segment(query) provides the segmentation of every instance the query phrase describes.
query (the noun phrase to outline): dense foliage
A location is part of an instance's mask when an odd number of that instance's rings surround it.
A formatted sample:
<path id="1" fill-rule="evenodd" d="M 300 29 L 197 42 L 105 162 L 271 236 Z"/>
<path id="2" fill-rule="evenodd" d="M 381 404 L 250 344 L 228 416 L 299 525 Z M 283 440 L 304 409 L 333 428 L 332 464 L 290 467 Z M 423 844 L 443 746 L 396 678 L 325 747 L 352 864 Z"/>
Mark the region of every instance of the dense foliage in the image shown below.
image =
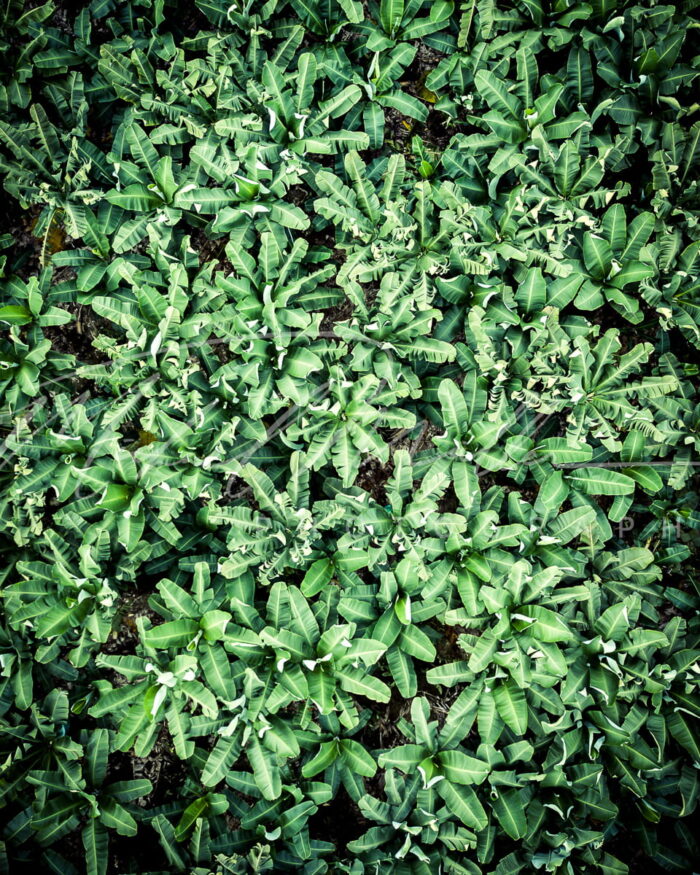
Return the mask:
<path id="1" fill-rule="evenodd" d="M 700 237 L 697 1 L 664 5 L 651 0 L 368 0 L 93 0 L 87 6 L 5 0 L 0 11 L 0 164 L 4 177 L 0 312 L 2 622 L 0 626 L 0 873 L 396 873 L 476 875 L 690 871 L 699 853 L 691 824 L 700 786 L 698 591 L 692 565 L 700 540 L 694 475 L 699 459 Z"/>

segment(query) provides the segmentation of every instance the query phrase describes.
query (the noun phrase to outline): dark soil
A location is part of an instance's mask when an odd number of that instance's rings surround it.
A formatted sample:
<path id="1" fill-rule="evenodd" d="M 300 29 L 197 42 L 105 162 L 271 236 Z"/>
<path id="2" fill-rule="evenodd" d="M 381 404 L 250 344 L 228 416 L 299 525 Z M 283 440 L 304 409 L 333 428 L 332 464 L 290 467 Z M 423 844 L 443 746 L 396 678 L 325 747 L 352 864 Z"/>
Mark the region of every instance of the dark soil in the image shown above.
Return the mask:
<path id="1" fill-rule="evenodd" d="M 55 351 L 61 353 L 74 354 L 79 363 L 96 364 L 108 363 L 110 359 L 100 350 L 95 347 L 93 342 L 99 334 L 110 334 L 114 331 L 112 323 L 98 316 L 91 308 L 76 304 L 69 303 L 64 308 L 76 317 L 73 321 L 60 326 L 50 326 L 43 329 L 45 336 L 52 341 L 52 346 Z"/>
<path id="2" fill-rule="evenodd" d="M 115 615 L 115 625 L 110 636 L 101 649 L 102 653 L 118 655 L 134 655 L 139 638 L 136 623 L 137 618 L 143 616 L 148 618 L 154 626 L 162 624 L 164 620 L 150 606 L 148 602 L 151 593 L 145 592 L 133 592 L 121 594 Z"/>
<path id="3" fill-rule="evenodd" d="M 351 301 L 346 298 L 343 302 L 325 311 L 320 326 L 320 333 L 322 337 L 334 339 L 336 336 L 333 330 L 335 325 L 340 322 L 344 322 L 351 318 L 353 311 L 353 307 Z"/>
<path id="4" fill-rule="evenodd" d="M 368 492 L 377 503 L 383 505 L 387 505 L 387 499 L 385 486 L 393 471 L 393 463 L 391 459 L 385 466 L 374 457 L 370 457 L 362 461 L 357 478 L 356 477 L 355 485 Z"/>
<path id="5" fill-rule="evenodd" d="M 338 854 L 347 855 L 347 844 L 358 838 L 368 829 L 375 824 L 365 819 L 357 805 L 348 794 L 342 786 L 331 801 L 319 807 L 318 811 L 308 820 L 310 835 L 333 843 L 336 847 Z"/>
<path id="6" fill-rule="evenodd" d="M 171 740 L 167 729 L 163 728 L 155 745 L 152 752 L 146 757 L 128 756 L 133 779 L 149 779 L 154 787 L 149 795 L 138 800 L 137 804 L 145 809 L 149 809 L 180 798 L 183 783 L 187 776 L 187 768 L 185 763 L 177 757 L 173 749 Z"/>
<path id="7" fill-rule="evenodd" d="M 41 240 L 34 236 L 32 229 L 41 210 L 37 207 L 31 207 L 27 210 L 23 210 L 18 201 L 3 192 L 0 202 L 0 233 L 9 233 L 13 237 L 14 243 L 12 251 L 13 272 L 25 280 L 39 272 L 41 245 Z"/>

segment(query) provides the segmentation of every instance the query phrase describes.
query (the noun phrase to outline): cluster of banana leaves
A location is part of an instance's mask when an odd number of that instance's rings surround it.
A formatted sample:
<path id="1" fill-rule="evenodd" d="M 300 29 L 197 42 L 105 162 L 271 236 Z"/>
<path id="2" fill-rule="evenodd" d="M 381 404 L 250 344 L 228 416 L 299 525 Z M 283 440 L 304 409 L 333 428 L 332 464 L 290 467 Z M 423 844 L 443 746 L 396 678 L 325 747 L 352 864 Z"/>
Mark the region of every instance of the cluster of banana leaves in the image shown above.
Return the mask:
<path id="1" fill-rule="evenodd" d="M 700 14 L 697 0 L 194 0 L 3 1 L 0 10 L 0 216 L 0 874 L 135 875 L 283 872 L 359 875 L 617 875 L 692 871 L 700 856 L 693 821 L 700 791 L 700 671 L 698 466 L 700 462 Z"/>

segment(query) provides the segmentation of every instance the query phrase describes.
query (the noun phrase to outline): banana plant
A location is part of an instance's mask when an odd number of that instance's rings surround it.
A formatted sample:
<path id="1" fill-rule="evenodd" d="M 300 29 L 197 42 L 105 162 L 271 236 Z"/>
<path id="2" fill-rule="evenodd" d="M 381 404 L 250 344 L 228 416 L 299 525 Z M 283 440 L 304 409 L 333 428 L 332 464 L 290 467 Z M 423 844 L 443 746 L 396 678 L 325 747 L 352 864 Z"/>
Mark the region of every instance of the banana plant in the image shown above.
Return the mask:
<path id="1" fill-rule="evenodd" d="M 361 122 L 369 141 L 368 146 L 374 149 L 381 148 L 384 142 L 386 122 L 385 111 L 391 110 L 419 122 L 425 122 L 428 117 L 428 106 L 415 96 L 403 90 L 401 79 L 416 57 L 417 47 L 408 43 L 399 43 L 395 47 L 374 51 L 365 78 L 356 72 L 353 78 L 354 83 L 363 89 L 365 98 L 349 112 L 345 122 L 352 127 Z"/>
<path id="2" fill-rule="evenodd" d="M 413 429 L 416 415 L 409 410 L 388 406 L 407 393 L 404 389 L 391 389 L 373 375 L 368 374 L 353 382 L 347 378 L 340 366 L 333 365 L 328 370 L 329 377 L 326 396 L 320 403 L 309 405 L 306 414 L 289 426 L 281 436 L 287 444 L 305 447 L 305 464 L 314 471 L 329 461 L 342 477 L 343 486 L 351 486 L 357 476 L 363 453 L 371 454 L 384 463 L 389 460 L 389 446 L 377 431 L 378 427 L 397 429 Z"/>
<path id="3" fill-rule="evenodd" d="M 639 323 L 643 318 L 637 298 L 622 290 L 631 284 L 638 284 L 654 276 L 656 269 L 654 264 L 639 260 L 639 256 L 644 256 L 644 248 L 653 230 L 654 218 L 650 213 L 640 212 L 628 226 L 624 206 L 617 204 L 607 210 L 601 221 L 600 231 L 588 231 L 584 233 L 581 246 L 583 261 L 576 264 L 585 278 L 574 301 L 575 306 L 583 310 L 598 309 L 606 301 L 622 316 L 630 322 Z"/>
<path id="4" fill-rule="evenodd" d="M 585 429 L 596 428 L 602 445 L 613 451 L 620 449 L 622 433 L 631 429 L 640 430 L 653 439 L 657 438 L 653 410 L 649 400 L 671 393 L 677 388 L 677 377 L 672 373 L 645 376 L 638 380 L 630 379 L 654 351 L 651 344 L 639 343 L 620 356 L 622 346 L 617 329 L 608 329 L 592 349 L 587 339 L 577 338 L 574 342 L 574 351 L 569 360 L 571 389 L 574 403 L 567 434 L 576 441 Z"/>
<path id="5" fill-rule="evenodd" d="M 249 499 L 234 507 L 210 507 L 201 518 L 209 525 L 223 524 L 228 526 L 227 544 L 229 556 L 219 565 L 223 574 L 234 578 L 251 567 L 271 581 L 288 569 L 307 567 L 326 554 L 324 540 L 342 516 L 343 510 L 337 502 L 328 500 L 310 502 L 310 469 L 304 453 L 295 452 L 290 459 L 291 477 L 286 491 L 279 493 L 269 476 L 251 464 L 234 466 L 234 473 L 249 487 L 257 507 L 254 511 L 248 507 Z"/>
<path id="6" fill-rule="evenodd" d="M 56 351 L 42 328 L 54 325 L 62 325 L 71 321 L 71 315 L 50 304 L 46 307 L 38 286 L 26 290 L 18 283 L 9 285 L 14 291 L 14 300 L 22 300 L 22 293 L 26 291 L 28 304 L 10 303 L 0 308 L 0 324 L 4 324 L 6 335 L 0 339 L 0 394 L 8 410 L 17 413 L 28 407 L 42 393 L 52 389 L 60 391 L 63 385 L 73 377 L 74 355 Z"/>
<path id="7" fill-rule="evenodd" d="M 285 76 L 282 70 L 269 60 L 264 64 L 260 81 L 250 80 L 248 85 L 251 107 L 259 113 L 257 124 L 251 124 L 251 113 L 220 120 L 214 129 L 221 135 L 232 137 L 244 144 L 248 141 L 258 143 L 262 160 L 269 163 L 283 162 L 291 171 L 296 157 L 301 163 L 300 175 L 307 173 L 308 155 L 328 155 L 351 149 L 365 149 L 371 144 L 366 133 L 331 126 L 335 120 L 344 118 L 361 97 L 361 90 L 357 84 L 350 84 L 326 99 L 318 101 L 314 99 L 318 73 L 318 64 L 315 54 L 308 52 L 298 56 L 296 75 Z"/>
<path id="8" fill-rule="evenodd" d="M 467 375 L 461 388 L 454 381 L 447 378 L 440 381 L 437 392 L 445 431 L 431 440 L 437 450 L 430 455 L 438 454 L 449 461 L 455 491 L 465 507 L 472 505 L 469 493 L 469 470 L 474 463 L 488 470 L 496 470 L 502 466 L 515 470 L 523 454 L 523 444 L 521 436 L 516 432 L 516 415 L 504 394 L 500 396 L 496 409 L 486 411 L 487 396 L 485 379 L 473 371 Z M 504 440 L 509 431 L 514 432 Z"/>
<path id="9" fill-rule="evenodd" d="M 383 572 L 380 577 L 381 583 L 376 596 L 375 612 L 380 615 L 372 628 L 372 634 L 387 646 L 385 658 L 393 679 L 401 694 L 409 698 L 416 695 L 418 682 L 414 659 L 430 664 L 436 659 L 436 650 L 433 638 L 420 626 L 441 613 L 445 604 L 441 598 L 420 598 L 426 583 L 420 576 L 427 577 L 427 584 L 433 594 L 432 579 L 424 568 L 406 558 L 399 562 L 394 572 Z"/>
<path id="10" fill-rule="evenodd" d="M 110 836 L 114 834 L 130 837 L 137 835 L 140 812 L 131 803 L 149 794 L 153 789 L 150 780 L 142 779 L 111 781 L 107 783 L 111 733 L 108 729 L 96 728 L 89 734 L 82 732 L 80 750 L 84 751 L 82 762 L 74 759 L 65 761 L 59 769 L 31 769 L 27 775 L 27 783 L 34 788 L 35 800 L 33 804 L 19 812 L 15 819 L 15 827 L 32 828 L 44 847 L 49 847 L 71 831 L 80 828 L 86 871 L 90 875 L 105 875 L 108 865 Z M 51 857 L 52 865 L 63 860 L 61 856 Z"/>
<path id="11" fill-rule="evenodd" d="M 411 457 L 407 450 L 400 449 L 392 454 L 393 471 L 385 486 L 387 504 L 383 506 L 375 501 L 368 502 L 363 492 L 344 491 L 335 496 L 338 503 L 352 512 L 353 516 L 350 532 L 338 541 L 341 550 L 346 539 L 357 555 L 359 550 L 366 551 L 368 568 L 383 567 L 391 557 L 400 555 L 413 562 L 421 563 L 424 553 L 422 542 L 425 536 L 446 537 L 452 531 L 465 529 L 464 519 L 461 515 L 439 512 L 439 503 L 450 484 L 444 460 L 437 460 L 424 476 L 419 487 L 413 489 L 413 467 Z"/>
<path id="12" fill-rule="evenodd" d="M 314 740 L 318 748 L 315 754 L 302 765 L 302 775 L 307 779 L 315 777 L 322 773 L 325 781 L 332 789 L 342 785 L 353 800 L 359 802 L 365 794 L 365 783 L 362 778 L 372 779 L 375 775 L 378 767 L 376 761 L 362 743 L 354 738 L 366 724 L 370 714 L 366 710 L 361 716 L 356 727 L 349 731 L 343 727 L 337 716 L 332 713 L 320 716 L 319 721 L 321 732 Z"/>
<path id="13" fill-rule="evenodd" d="M 378 295 L 369 308 L 353 286 L 351 293 L 356 310 L 351 320 L 337 322 L 333 332 L 353 347 L 351 362 L 354 370 L 360 373 L 372 372 L 394 389 L 400 381 L 410 387 L 412 396 L 417 397 L 421 388 L 420 380 L 414 370 L 421 362 L 437 364 L 455 360 L 455 349 L 447 342 L 430 336 L 443 314 L 436 308 L 422 308 L 416 313 L 416 297 L 420 303 L 420 296 L 413 294 L 411 287 L 415 281 L 413 275 L 388 272 L 382 276 Z"/>
<path id="14" fill-rule="evenodd" d="M 325 392 L 323 384 L 314 379 L 314 374 L 323 373 L 325 353 L 338 357 L 332 347 L 318 339 L 322 315 L 295 312 L 272 303 L 269 289 L 264 295 L 264 313 L 262 319 L 245 320 L 235 307 L 232 313 L 222 311 L 225 326 L 221 333 L 236 361 L 223 365 L 212 374 L 215 385 L 222 383 L 237 397 L 248 397 L 250 415 L 255 420 L 276 414 L 291 403 L 300 409 L 304 409 Z"/>
<path id="15" fill-rule="evenodd" d="M 449 850 L 465 853 L 473 851 L 476 840 L 475 833 L 450 821 L 447 807 L 439 808 L 434 791 L 421 789 L 421 778 L 417 775 L 404 779 L 395 769 L 387 769 L 383 800 L 367 793 L 358 803 L 364 818 L 376 826 L 371 826 L 359 837 L 348 844 L 348 849 L 354 854 L 361 855 L 376 866 L 406 866 L 408 871 L 425 872 L 442 861 L 449 865 L 456 864 L 457 855 L 451 857 Z"/>
<path id="16" fill-rule="evenodd" d="M 370 637 L 356 636 L 357 628 L 354 623 L 332 625 L 322 633 L 302 594 L 295 587 L 287 587 L 286 591 L 293 620 L 289 628 L 278 628 L 269 625 L 260 630 L 259 639 L 270 650 L 270 657 L 274 662 L 277 681 L 298 699 L 309 699 L 322 715 L 338 711 L 341 722 L 349 728 L 354 726 L 356 709 L 349 695 L 360 695 L 379 702 L 388 702 L 390 691 L 386 684 L 370 672 L 370 668 L 377 662 L 386 649 L 383 643 Z M 278 585 L 275 590 L 284 592 L 284 588 Z"/>
<path id="17" fill-rule="evenodd" d="M 12 107 L 26 109 L 31 100 L 31 83 L 33 72 L 32 58 L 44 48 L 47 42 L 47 35 L 40 26 L 54 13 L 55 7 L 51 1 L 32 8 L 25 8 L 26 4 L 21 0 L 15 0 L 5 5 L 0 20 L 0 31 L 2 35 L 0 46 L 6 59 L 6 65 L 0 85 L 0 108 L 4 116 L 9 116 Z"/>
<path id="18" fill-rule="evenodd" d="M 415 281 L 418 301 L 428 302 L 437 277 L 452 273 L 452 264 L 471 267 L 471 262 L 465 260 L 472 247 L 464 241 L 471 237 L 472 227 L 467 210 L 459 202 L 450 186 L 437 187 L 425 179 L 415 183 L 408 199 L 400 197 L 406 175 L 406 163 L 403 155 L 392 155 L 389 159 L 376 162 L 367 174 L 365 162 L 352 150 L 345 155 L 344 164 L 348 185 L 338 176 L 322 169 L 316 174 L 315 185 L 324 196 L 314 201 L 316 213 L 339 228 L 338 248 L 350 250 L 336 281 L 353 296 L 354 282 L 367 283 L 376 280 L 386 272 L 398 270 L 408 282 Z"/>
<path id="19" fill-rule="evenodd" d="M 370 9 L 371 18 L 359 23 L 358 31 L 366 38 L 366 51 L 380 53 L 406 41 L 425 38 L 445 28 L 454 9 L 454 4 L 445 0 L 428 5 L 421 0 L 410 0 L 406 3 L 395 0 L 382 0 L 378 3 L 372 2 Z"/>
<path id="20" fill-rule="evenodd" d="M 40 103 L 33 103 L 30 108 L 30 122 L 20 127 L 13 126 L 0 119 L 0 144 L 10 157 L 6 158 L 0 154 L 0 165 L 6 174 L 5 185 L 8 191 L 23 204 L 41 206 L 35 229 L 36 236 L 44 234 L 44 251 L 48 245 L 48 238 L 57 223 L 65 222 L 71 209 L 79 209 L 98 201 L 102 195 L 92 185 L 110 183 L 110 169 L 106 156 L 87 136 L 87 119 L 85 99 L 85 85 L 81 76 L 77 74 L 71 77 L 65 101 L 65 117 L 73 125 L 62 130 L 51 122 L 45 107 Z M 68 223 L 69 230 L 76 229 Z"/>

